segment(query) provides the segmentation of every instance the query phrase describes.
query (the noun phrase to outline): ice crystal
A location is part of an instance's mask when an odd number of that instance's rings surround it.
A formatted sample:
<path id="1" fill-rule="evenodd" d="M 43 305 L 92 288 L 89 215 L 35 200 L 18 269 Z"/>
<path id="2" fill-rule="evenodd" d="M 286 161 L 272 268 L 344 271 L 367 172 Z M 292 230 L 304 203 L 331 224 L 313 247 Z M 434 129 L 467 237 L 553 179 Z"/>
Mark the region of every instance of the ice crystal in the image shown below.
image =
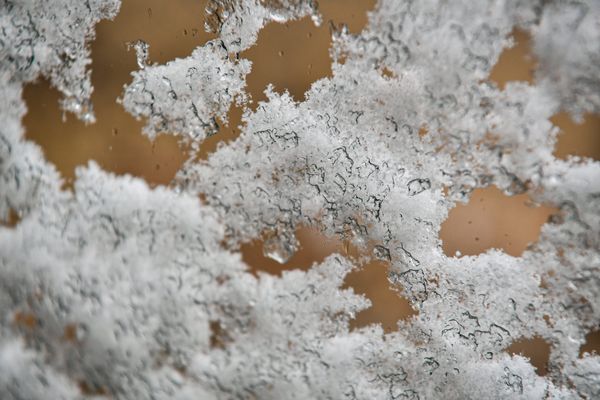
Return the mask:
<path id="1" fill-rule="evenodd" d="M 218 33 L 228 50 L 233 53 L 237 53 L 250 47 L 255 43 L 259 31 L 269 21 L 284 22 L 310 15 L 316 23 L 320 23 L 320 19 L 316 9 L 316 2 L 312 0 L 209 0 L 206 8 L 207 14 L 206 26 L 207 30 Z"/>
<path id="2" fill-rule="evenodd" d="M 217 117 L 226 122 L 226 114 L 237 96 L 239 102 L 244 101 L 243 90 L 245 83 L 245 76 L 250 70 L 250 62 L 246 60 L 235 62 L 229 60 L 227 51 L 222 41 L 214 41 L 196 49 L 188 58 L 175 60 L 163 65 L 146 65 L 148 48 L 146 44 L 133 44 L 136 50 L 140 71 L 133 72 L 133 81 L 126 89 L 122 100 L 127 110 L 136 117 L 147 117 L 148 121 L 144 131 L 153 139 L 159 132 L 172 132 L 182 134 L 196 142 L 214 134 L 218 131 Z"/>
<path id="3" fill-rule="evenodd" d="M 115 17 L 120 5 L 120 0 L 89 0 L 83 3 L 69 0 L 58 0 L 50 2 L 42 0 L 1 0 L 0 6 L 0 68 L 5 78 L 19 83 L 33 81 L 41 75 L 47 78 L 63 95 L 62 105 L 64 109 L 75 113 L 85 121 L 93 122 L 94 116 L 90 100 L 92 89 L 89 71 L 86 66 L 91 62 L 86 42 L 93 38 L 95 24 L 102 19 Z"/>
<path id="4" fill-rule="evenodd" d="M 564 108 L 578 117 L 587 112 L 600 113 L 600 77 L 597 70 L 598 58 L 600 51 L 600 32 L 598 28 L 598 17 L 600 13 L 600 3 L 593 1 L 587 2 L 553 2 L 544 7 L 540 14 L 540 23 L 531 29 L 535 39 L 534 51 L 541 61 L 538 76 L 541 85 L 549 85 L 555 97 L 560 100 Z"/>
<path id="5" fill-rule="evenodd" d="M 21 218 L 16 227 L 0 227 L 0 397 L 8 399 L 78 399 L 92 394 L 119 399 L 331 399 L 596 398 L 600 393 L 600 356 L 578 354 L 587 334 L 600 323 L 600 162 L 587 159 L 558 160 L 552 155 L 557 130 L 548 119 L 563 109 L 576 116 L 599 111 L 600 6 L 594 1 L 412 1 L 380 0 L 363 32 L 351 35 L 344 27 L 332 30 L 332 77 L 315 82 L 301 103 L 266 87 L 267 100 L 244 114 L 241 136 L 217 149 L 205 162 L 191 156 L 171 186 L 151 188 L 140 179 L 103 172 L 94 162 L 78 169 L 73 192 L 62 189 L 60 176 L 35 145 L 23 138 L 23 85 L 45 76 L 64 94 L 63 108 L 91 121 L 88 44 L 96 21 L 114 16 L 119 1 L 55 2 L 25 1 L 0 3 L 0 218 L 5 221 L 14 210 Z M 196 144 L 213 133 L 234 102 L 243 106 L 247 96 L 243 86 L 251 65 L 238 54 L 253 44 L 262 25 L 308 16 L 320 21 L 313 1 L 209 1 L 207 26 L 220 36 L 181 58 L 163 65 L 149 64 L 146 43 L 134 42 L 139 69 L 119 100 L 130 114 L 147 120 L 145 133 L 152 138 L 163 132 L 180 135 Z M 302 224 L 351 242 L 387 263 L 389 284 L 408 298 L 419 313 L 387 335 L 378 324 L 350 331 L 349 321 L 370 302 L 342 286 L 355 261 L 334 254 L 307 271 L 285 271 L 281 277 L 251 273 L 238 252 L 241 243 L 264 237 L 264 254 L 285 264 L 299 246 L 293 232 Z M 494 249 L 478 256 L 447 257 L 442 251 L 438 232 L 450 209 L 476 189 L 493 184 L 508 194 L 528 193 L 533 199 L 561 209 L 543 228 L 539 240 L 518 258 Z M 531 32 L 539 66 L 534 84 L 510 83 L 502 90 L 486 79 L 516 27 Z M 539 337 L 552 345 L 547 376 L 538 375 L 528 359 L 505 351 L 515 340 Z"/>

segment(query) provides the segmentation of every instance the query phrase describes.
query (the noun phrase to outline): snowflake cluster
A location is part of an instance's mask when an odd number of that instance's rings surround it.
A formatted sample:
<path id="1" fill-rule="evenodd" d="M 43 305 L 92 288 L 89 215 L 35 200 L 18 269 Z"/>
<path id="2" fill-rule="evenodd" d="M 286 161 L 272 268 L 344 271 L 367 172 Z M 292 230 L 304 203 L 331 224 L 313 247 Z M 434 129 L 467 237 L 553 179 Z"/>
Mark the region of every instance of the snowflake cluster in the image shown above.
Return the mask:
<path id="1" fill-rule="evenodd" d="M 119 0 L 0 0 L 0 221 L 17 212 L 19 223 L 0 227 L 0 398 L 5 399 L 81 399 L 92 396 L 120 399 L 590 399 L 600 397 L 600 355 L 578 355 L 586 335 L 600 325 L 600 162 L 586 159 L 557 160 L 553 154 L 557 131 L 549 118 L 564 109 L 577 118 L 600 109 L 600 6 L 597 1 L 529 0 L 480 1 L 380 0 L 363 32 L 353 35 L 343 28 L 332 31 L 332 77 L 315 82 L 301 103 L 266 87 L 267 100 L 254 111 L 246 109 L 240 136 L 200 162 L 192 154 L 170 186 L 151 189 L 141 179 L 105 173 L 94 162 L 78 169 L 73 191 L 63 189 L 61 177 L 35 144 L 25 140 L 21 119 L 27 110 L 22 97 L 23 85 L 45 76 L 63 95 L 62 108 L 92 122 L 89 46 L 97 22 L 118 13 Z M 245 78 L 252 64 L 238 54 L 253 45 L 261 28 L 270 21 L 280 22 L 310 16 L 320 24 L 317 2 L 301 0 L 210 0 L 207 9 L 207 28 L 219 35 L 184 58 L 161 65 L 148 65 L 146 44 L 135 42 L 139 66 L 119 101 L 128 112 L 147 121 L 144 133 L 153 138 L 164 131 L 195 147 L 217 131 L 217 119 L 225 120 L 230 105 L 246 103 Z M 294 232 L 302 224 L 349 241 L 387 263 L 389 284 L 409 299 L 419 313 L 388 334 L 378 324 L 350 331 L 349 322 L 371 302 L 344 286 L 344 277 L 360 263 L 334 254 L 307 271 L 285 271 L 281 277 L 251 273 L 240 257 L 240 244 L 264 236 L 266 255 L 283 263 L 298 249 Z M 456 203 L 467 201 L 472 190 L 494 184 L 508 194 L 528 193 L 534 201 L 553 205 L 561 211 L 542 227 L 541 238 L 518 258 L 494 249 L 478 256 L 448 257 L 441 250 L 440 226 Z M 487 79 L 515 28 L 530 32 L 539 63 L 534 84 L 511 82 L 502 90 Z M 540 337 L 552 345 L 547 376 L 539 376 L 527 358 L 504 351 L 516 339 Z"/>

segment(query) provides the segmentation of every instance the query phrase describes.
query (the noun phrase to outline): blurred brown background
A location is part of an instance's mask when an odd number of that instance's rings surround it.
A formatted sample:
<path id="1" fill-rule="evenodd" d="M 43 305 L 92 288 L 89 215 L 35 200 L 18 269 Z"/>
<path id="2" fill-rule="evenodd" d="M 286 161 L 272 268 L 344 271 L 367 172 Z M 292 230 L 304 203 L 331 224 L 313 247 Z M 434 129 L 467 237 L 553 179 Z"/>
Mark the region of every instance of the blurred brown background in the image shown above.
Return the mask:
<path id="1" fill-rule="evenodd" d="M 95 159 L 104 169 L 120 174 L 126 173 L 143 178 L 152 185 L 169 183 L 185 158 L 185 150 L 180 148 L 172 135 L 162 135 L 153 143 L 141 134 L 142 123 L 130 116 L 114 101 L 121 95 L 123 86 L 131 81 L 129 73 L 137 69 L 134 52 L 127 50 L 126 42 L 142 39 L 150 44 L 150 62 L 164 63 L 174 58 L 188 56 L 193 49 L 215 37 L 204 31 L 203 12 L 206 1 L 190 0 L 123 0 L 121 11 L 114 21 L 103 21 L 97 27 L 97 37 L 92 46 L 92 78 L 95 91 L 92 98 L 97 119 L 95 124 L 86 126 L 71 115 L 63 115 L 58 108 L 58 93 L 44 81 L 26 86 L 25 97 L 29 110 L 24 119 L 28 138 L 42 146 L 47 158 L 56 165 L 69 187 L 76 167 Z M 271 82 L 277 91 L 288 90 L 295 99 L 302 100 L 304 93 L 314 81 L 331 74 L 328 50 L 330 45 L 329 20 L 337 24 L 346 23 L 352 32 L 358 32 L 367 24 L 366 12 L 374 7 L 376 0 L 322 0 L 318 2 L 325 23 L 316 28 L 309 18 L 283 24 L 271 23 L 262 30 L 255 46 L 240 55 L 253 61 L 252 71 L 247 79 L 247 88 L 253 99 L 252 109 L 264 98 L 263 89 Z M 541 226 L 553 211 L 550 207 L 530 205 L 526 195 L 506 197 L 496 187 L 475 190 L 470 203 L 456 207 L 442 227 L 441 237 L 445 254 L 475 255 L 492 248 L 500 248 L 513 255 L 520 255 L 528 244 L 536 240 Z M 389 288 L 386 277 L 386 266 L 380 262 L 373 262 L 348 277 L 347 284 L 371 299 L 373 306 L 360 314 L 353 323 L 355 327 L 380 322 L 386 331 L 395 330 L 397 320 L 408 318 L 415 313 L 404 299 Z M 335 251 L 346 253 L 346 247 L 334 239 L 322 237 L 314 231 L 302 229 L 297 233 L 303 248 L 284 266 L 262 256 L 261 242 L 257 241 L 243 246 L 244 258 L 254 271 L 278 274 L 284 269 L 306 268 Z M 562 129 L 556 151 L 558 157 L 577 155 L 600 159 L 600 116 L 588 115 L 582 125 L 576 125 L 566 114 L 558 114 L 552 121 Z M 507 81 L 531 81 L 536 62 L 530 55 L 529 37 L 518 30 L 514 35 L 517 45 L 504 52 L 489 78 L 503 87 Z M 214 150 L 218 142 L 232 140 L 238 133 L 241 110 L 234 107 L 229 114 L 229 124 L 223 123 L 219 134 L 208 139 L 201 147 L 202 158 Z M 549 346 L 540 339 L 518 342 L 509 350 L 531 356 L 540 373 L 544 373 Z M 598 350 L 598 338 L 590 338 L 586 351 Z"/>

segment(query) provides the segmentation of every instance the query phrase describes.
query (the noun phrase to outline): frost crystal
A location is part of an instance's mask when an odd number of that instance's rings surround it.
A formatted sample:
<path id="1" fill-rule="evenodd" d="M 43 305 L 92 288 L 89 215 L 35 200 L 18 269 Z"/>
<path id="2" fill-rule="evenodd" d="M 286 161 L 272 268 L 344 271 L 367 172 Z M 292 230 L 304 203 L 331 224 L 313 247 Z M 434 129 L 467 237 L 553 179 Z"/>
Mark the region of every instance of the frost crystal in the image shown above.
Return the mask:
<path id="1" fill-rule="evenodd" d="M 600 7 L 596 1 L 379 1 L 363 33 L 353 35 L 343 28 L 333 31 L 332 77 L 315 82 L 301 103 L 266 87 L 267 100 L 255 110 L 245 109 L 241 136 L 219 147 L 205 162 L 190 156 L 171 187 L 150 188 L 140 179 L 103 172 L 93 161 L 78 170 L 73 192 L 61 188 L 61 178 L 37 146 L 23 139 L 23 85 L 44 76 L 65 95 L 64 108 L 91 122 L 88 43 L 96 22 L 115 15 L 119 1 L 25 1 L 0 3 L 0 219 L 6 221 L 13 210 L 21 217 L 16 227 L 0 227 L 0 399 L 78 399 L 94 395 L 118 399 L 460 399 L 468 398 L 589 399 L 600 397 L 600 356 L 578 354 L 587 334 L 600 325 L 600 162 L 587 159 L 558 160 L 552 155 L 557 133 L 549 118 L 563 109 L 575 117 L 600 110 Z M 250 63 L 237 54 L 253 44 L 262 25 L 308 16 L 320 20 L 313 1 L 209 1 L 207 26 L 220 36 L 183 57 L 162 65 L 148 64 L 146 43 L 134 42 L 139 67 L 120 100 L 128 112 L 147 121 L 145 131 L 151 138 L 162 132 L 180 135 L 196 144 L 215 132 L 234 101 L 243 106 Z M 297 251 L 296 227 L 311 226 L 372 251 L 372 257 L 387 262 L 389 284 L 408 298 L 418 314 L 387 335 L 378 324 L 350 331 L 350 321 L 371 303 L 344 286 L 345 276 L 359 264 L 334 254 L 307 271 L 291 270 L 278 277 L 251 273 L 237 250 L 245 242 L 264 237 L 264 254 L 284 264 Z M 441 251 L 440 226 L 456 203 L 466 201 L 474 189 L 494 184 L 508 194 L 523 193 L 561 210 L 543 226 L 540 239 L 518 258 L 494 249 L 478 256 L 448 257 Z M 539 65 L 534 84 L 511 82 L 502 91 L 487 79 L 515 28 L 530 31 Z M 528 359 L 505 351 L 514 340 L 539 337 L 552 345 L 547 376 L 538 375 Z"/>
<path id="2" fill-rule="evenodd" d="M 553 2 L 543 9 L 541 13 L 540 23 L 532 28 L 532 32 L 536 40 L 534 49 L 540 60 L 539 80 L 542 85 L 546 84 L 550 86 L 554 96 L 560 100 L 564 108 L 576 116 L 581 116 L 582 113 L 600 113 L 600 76 L 597 68 L 600 51 L 600 34 L 598 18 L 600 14 L 600 3 L 596 1 L 572 2 Z"/>
<path id="3" fill-rule="evenodd" d="M 0 5 L 0 69 L 3 81 L 8 79 L 17 83 L 33 81 L 41 75 L 47 78 L 63 95 L 62 106 L 65 110 L 73 112 L 86 122 L 94 122 L 94 117 L 90 101 L 92 90 L 89 71 L 86 66 L 91 62 L 86 42 L 93 38 L 93 29 L 98 20 L 115 17 L 120 5 L 120 0 L 89 0 L 84 3 L 68 0 L 55 0 L 51 2 L 43 0 L 1 0 Z"/>
<path id="4" fill-rule="evenodd" d="M 133 45 L 136 50 L 140 71 L 133 73 L 133 82 L 126 88 L 122 101 L 127 111 L 138 118 L 147 116 L 148 122 L 144 131 L 153 139 L 159 132 L 169 132 L 180 133 L 195 141 L 200 141 L 206 137 L 215 134 L 218 130 L 217 117 L 226 122 L 226 114 L 236 97 L 240 103 L 244 98 L 245 75 L 250 71 L 250 62 L 246 60 L 235 62 L 229 60 L 227 50 L 221 41 L 214 41 L 196 49 L 188 58 L 175 60 L 163 65 L 154 65 L 146 66 L 147 52 L 147 45 L 139 42 Z"/>
<path id="5" fill-rule="evenodd" d="M 207 30 L 217 33 L 224 42 L 228 50 L 233 53 L 237 53 L 250 47 L 255 43 L 259 31 L 268 22 L 275 21 L 280 23 L 310 15 L 316 24 L 320 24 L 320 19 L 316 9 L 316 2 L 312 0 L 209 0 L 206 8 L 207 14 L 206 26 Z"/>

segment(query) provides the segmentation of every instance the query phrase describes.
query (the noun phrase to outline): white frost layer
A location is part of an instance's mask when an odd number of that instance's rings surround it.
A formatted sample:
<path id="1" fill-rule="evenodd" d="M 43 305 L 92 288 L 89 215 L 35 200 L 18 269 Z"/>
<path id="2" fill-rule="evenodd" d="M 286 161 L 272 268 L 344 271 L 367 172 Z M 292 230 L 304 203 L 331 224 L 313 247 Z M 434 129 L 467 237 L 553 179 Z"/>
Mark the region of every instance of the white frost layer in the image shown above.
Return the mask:
<path id="1" fill-rule="evenodd" d="M 59 0 L 3 0 L 0 4 L 0 70 L 3 76 L 1 80 L 8 79 L 15 82 L 30 82 L 43 75 L 63 94 L 62 106 L 65 110 L 73 112 L 86 122 L 94 122 L 94 115 L 90 100 L 92 90 L 90 71 L 87 67 L 91 62 L 89 49 L 86 42 L 93 38 L 95 24 L 101 20 L 114 17 L 120 6 L 120 0 L 89 0 L 85 1 Z"/>
<path id="2" fill-rule="evenodd" d="M 62 105 L 89 120 L 89 62 L 86 44 L 98 19 L 114 16 L 118 1 L 56 2 L 26 1 L 0 3 L 0 220 L 15 210 L 21 219 L 16 227 L 0 227 L 0 399 L 80 399 L 90 392 L 118 399 L 335 399 L 594 398 L 600 395 L 599 356 L 578 357 L 586 335 L 600 323 L 600 163 L 592 160 L 556 160 L 552 154 L 557 130 L 548 119 L 558 111 L 597 112 L 598 46 L 597 2 L 381 0 L 361 35 L 334 31 L 332 78 L 316 82 L 301 103 L 267 89 L 268 100 L 245 114 L 241 137 L 220 147 L 205 163 L 189 159 L 173 186 L 151 189 L 142 180 L 105 173 L 93 162 L 78 171 L 73 193 L 61 189 L 61 178 L 36 145 L 23 140 L 23 84 L 46 75 L 71 100 Z M 123 95 L 123 106 L 136 117 L 147 118 L 146 133 L 152 137 L 164 130 L 198 142 L 215 131 L 214 119 L 224 118 L 233 101 L 243 101 L 248 60 L 235 60 L 235 54 L 253 44 L 262 25 L 316 14 L 313 1 L 214 1 L 208 6 L 219 38 L 166 65 L 146 65 L 140 46 L 140 67 Z M 336 254 L 306 272 L 290 271 L 279 277 L 251 274 L 237 250 L 242 242 L 270 233 L 266 254 L 284 262 L 296 249 L 295 229 L 303 223 L 361 245 L 374 245 L 373 256 L 389 262 L 388 280 L 420 313 L 388 335 L 377 325 L 349 331 L 349 321 L 370 302 L 343 286 L 345 277 L 355 266 Z M 438 236 L 441 224 L 457 201 L 467 201 L 472 190 L 494 184 L 509 194 L 526 193 L 561 210 L 542 229 L 540 240 L 518 258 L 494 249 L 475 257 L 445 257 Z M 531 31 L 540 65 L 535 84 L 511 83 L 502 91 L 485 80 L 516 26 Z M 516 340 L 538 336 L 551 344 L 548 376 L 539 376 L 527 359 L 503 351 Z M 557 56 L 568 49 L 573 57 Z"/>
<path id="3" fill-rule="evenodd" d="M 235 99 L 240 103 L 245 99 L 244 91 L 245 77 L 250 71 L 250 62 L 246 60 L 235 62 L 230 60 L 227 51 L 222 42 L 217 40 L 198 48 L 187 58 L 174 60 L 164 65 L 151 65 L 133 73 L 133 82 L 126 87 L 122 101 L 126 110 L 138 118 L 147 118 L 147 123 L 143 131 L 153 140 L 159 132 L 179 133 L 192 140 L 199 142 L 206 137 L 215 134 L 218 130 L 216 117 L 227 123 L 227 112 Z"/>

